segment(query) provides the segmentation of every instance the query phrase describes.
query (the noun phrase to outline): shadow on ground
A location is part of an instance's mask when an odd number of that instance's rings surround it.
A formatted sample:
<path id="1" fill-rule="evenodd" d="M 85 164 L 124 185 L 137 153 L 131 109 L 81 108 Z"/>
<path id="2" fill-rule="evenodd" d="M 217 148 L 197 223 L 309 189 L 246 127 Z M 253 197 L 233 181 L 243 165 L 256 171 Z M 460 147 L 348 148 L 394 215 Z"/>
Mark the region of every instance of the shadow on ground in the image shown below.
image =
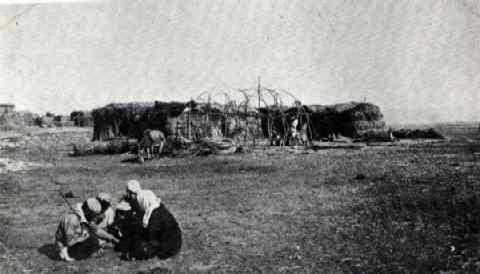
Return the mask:
<path id="1" fill-rule="evenodd" d="M 172 271 L 170 269 L 162 267 L 157 267 L 152 269 L 143 271 L 140 271 L 136 274 L 161 274 L 172 273 Z"/>
<path id="2" fill-rule="evenodd" d="M 130 157 L 132 158 L 127 158 L 120 161 L 123 163 L 135 163 L 140 164 L 140 163 L 137 157 Z"/>
<path id="3" fill-rule="evenodd" d="M 73 259 L 78 260 L 84 260 L 91 257 L 94 254 L 100 249 L 95 239 L 91 238 L 86 241 L 82 243 L 77 244 L 73 246 L 68 249 L 69 254 Z M 45 244 L 38 248 L 38 252 L 46 256 L 51 260 L 59 261 L 60 259 L 57 249 L 55 244 Z"/>

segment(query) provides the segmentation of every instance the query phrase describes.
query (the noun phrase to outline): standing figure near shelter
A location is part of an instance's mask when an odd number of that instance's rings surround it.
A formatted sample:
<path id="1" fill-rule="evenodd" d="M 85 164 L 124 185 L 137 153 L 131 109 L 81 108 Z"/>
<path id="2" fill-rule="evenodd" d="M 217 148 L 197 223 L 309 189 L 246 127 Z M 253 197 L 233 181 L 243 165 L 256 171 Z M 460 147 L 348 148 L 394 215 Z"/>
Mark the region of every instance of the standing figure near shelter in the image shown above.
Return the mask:
<path id="1" fill-rule="evenodd" d="M 301 142 L 304 146 L 308 146 L 310 143 L 310 141 L 308 137 L 308 124 L 306 123 L 304 123 L 301 128 L 300 133 L 300 138 L 299 138 Z"/>
<path id="2" fill-rule="evenodd" d="M 289 146 L 293 145 L 297 145 L 299 140 L 299 134 L 297 129 L 299 121 L 298 118 L 295 118 L 292 122 L 289 130 L 287 134 L 287 144 L 285 144 Z"/>
<path id="3" fill-rule="evenodd" d="M 110 196 L 106 193 L 101 193 L 95 198 L 89 198 L 82 203 L 76 204 L 74 211 L 66 214 L 62 217 L 58 226 L 55 236 L 56 247 L 62 260 L 73 261 L 74 259 L 70 257 L 69 248 L 79 243 L 83 243 L 92 236 L 98 240 L 97 242 L 101 247 L 108 241 L 117 243 L 118 239 L 106 231 L 107 227 L 114 222 L 114 212 L 110 205 Z"/>

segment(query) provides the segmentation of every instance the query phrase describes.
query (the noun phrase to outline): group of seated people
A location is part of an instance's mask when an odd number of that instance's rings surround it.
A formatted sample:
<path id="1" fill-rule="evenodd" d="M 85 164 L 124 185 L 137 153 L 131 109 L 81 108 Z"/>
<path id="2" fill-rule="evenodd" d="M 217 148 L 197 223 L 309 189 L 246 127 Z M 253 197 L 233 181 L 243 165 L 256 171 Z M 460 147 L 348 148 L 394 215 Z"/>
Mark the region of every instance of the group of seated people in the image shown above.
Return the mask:
<path id="1" fill-rule="evenodd" d="M 126 193 L 114 208 L 111 203 L 111 196 L 104 192 L 100 193 L 94 198 L 89 198 L 82 203 L 76 204 L 73 211 L 66 214 L 62 217 L 55 235 L 55 243 L 60 259 L 67 261 L 72 261 L 70 250 L 87 243 L 91 246 L 92 241 L 97 248 L 97 252 L 110 245 L 121 252 L 122 259 L 146 259 L 154 257 L 165 259 L 175 255 L 180 251 L 182 240 L 181 230 L 175 218 L 156 195 L 150 190 L 142 189 L 139 182 L 135 180 L 127 181 Z"/>

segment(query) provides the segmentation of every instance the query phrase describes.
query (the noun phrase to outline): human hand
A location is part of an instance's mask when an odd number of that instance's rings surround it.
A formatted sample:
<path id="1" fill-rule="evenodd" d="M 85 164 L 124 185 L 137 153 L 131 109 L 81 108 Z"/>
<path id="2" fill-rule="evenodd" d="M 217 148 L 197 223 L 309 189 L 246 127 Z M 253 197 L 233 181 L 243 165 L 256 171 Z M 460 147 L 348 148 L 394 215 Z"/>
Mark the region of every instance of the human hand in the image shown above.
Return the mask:
<path id="1" fill-rule="evenodd" d="M 89 237 L 89 234 L 87 229 L 82 229 L 82 230 L 78 238 L 77 242 L 81 242 L 85 240 Z"/>

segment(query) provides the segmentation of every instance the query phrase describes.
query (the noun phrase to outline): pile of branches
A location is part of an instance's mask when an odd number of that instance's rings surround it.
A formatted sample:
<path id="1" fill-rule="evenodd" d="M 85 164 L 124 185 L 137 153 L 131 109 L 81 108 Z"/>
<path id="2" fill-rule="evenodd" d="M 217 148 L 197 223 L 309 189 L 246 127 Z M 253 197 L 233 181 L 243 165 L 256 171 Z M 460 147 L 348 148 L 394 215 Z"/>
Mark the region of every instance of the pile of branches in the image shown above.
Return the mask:
<path id="1" fill-rule="evenodd" d="M 194 142 L 190 140 L 183 137 L 179 137 L 169 136 L 167 140 L 164 151 L 165 154 L 170 155 L 175 157 L 196 156 L 204 156 L 212 154 L 217 154 L 221 155 L 230 154 L 241 151 L 242 146 L 237 143 L 232 139 L 228 138 L 202 138 L 201 140 Z"/>

